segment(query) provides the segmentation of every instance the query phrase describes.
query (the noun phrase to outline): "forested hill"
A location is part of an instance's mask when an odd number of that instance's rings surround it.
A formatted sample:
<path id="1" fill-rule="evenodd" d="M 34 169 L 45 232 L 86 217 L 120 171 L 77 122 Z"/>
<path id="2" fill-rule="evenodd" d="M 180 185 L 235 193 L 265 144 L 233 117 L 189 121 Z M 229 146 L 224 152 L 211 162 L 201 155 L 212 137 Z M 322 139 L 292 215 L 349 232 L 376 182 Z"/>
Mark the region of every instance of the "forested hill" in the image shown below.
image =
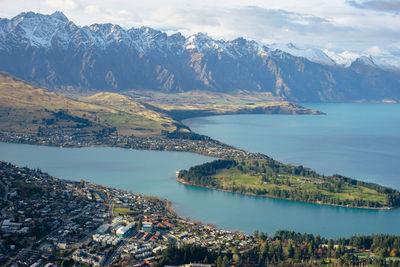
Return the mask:
<path id="1" fill-rule="evenodd" d="M 376 209 L 387 209 L 400 206 L 400 191 L 372 183 L 360 181 L 339 175 L 326 176 L 320 175 L 316 172 L 302 166 L 294 166 L 280 163 L 272 159 L 265 159 L 257 159 L 245 160 L 241 159 L 229 160 L 216 160 L 212 162 L 197 166 L 192 167 L 188 170 L 181 170 L 178 176 L 178 180 L 184 183 L 238 193 L 280 198 L 284 199 L 321 204 L 335 205 L 349 207 Z"/>
<path id="2" fill-rule="evenodd" d="M 262 232 L 254 231 L 254 237 L 257 242 L 256 247 L 242 254 L 233 251 L 223 255 L 207 251 L 205 248 L 197 245 L 187 244 L 178 248 L 174 245 L 170 244 L 164 252 L 159 263 L 155 266 L 164 266 L 168 264 L 183 264 L 187 262 L 216 262 L 216 267 L 235 266 L 375 266 L 400 267 L 400 237 L 391 235 L 380 234 L 376 235 L 356 235 L 349 238 L 342 238 L 335 240 L 331 239 L 327 239 L 318 235 L 297 233 L 292 231 L 281 230 L 276 232 L 274 236 L 269 236 Z"/>

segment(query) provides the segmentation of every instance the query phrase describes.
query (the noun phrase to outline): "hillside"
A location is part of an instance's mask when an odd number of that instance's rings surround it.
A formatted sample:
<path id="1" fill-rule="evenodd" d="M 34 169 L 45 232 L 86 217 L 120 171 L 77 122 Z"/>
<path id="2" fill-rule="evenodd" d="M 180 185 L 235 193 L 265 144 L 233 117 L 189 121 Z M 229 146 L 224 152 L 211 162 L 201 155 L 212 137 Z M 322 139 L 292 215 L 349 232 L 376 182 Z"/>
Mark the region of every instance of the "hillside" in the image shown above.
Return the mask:
<path id="1" fill-rule="evenodd" d="M 282 100 L 298 102 L 329 101 L 347 101 L 398 102 L 400 98 L 400 69 L 382 67 L 369 57 L 360 57 L 348 66 L 337 64 L 321 51 L 308 58 L 295 53 L 291 54 L 273 47 L 268 47 L 253 41 L 240 38 L 231 41 L 215 40 L 201 33 L 186 37 L 179 33 L 171 35 L 146 27 L 127 29 L 111 24 L 96 24 L 81 27 L 76 25 L 61 13 L 57 12 L 51 15 L 45 15 L 30 12 L 22 13 L 11 19 L 0 19 L 0 69 L 44 88 L 63 92 L 76 91 L 85 92 L 89 90 L 102 91 L 123 92 L 127 90 L 150 90 L 164 92 L 183 92 L 197 90 L 231 94 L 239 90 L 245 90 L 251 92 L 265 92 Z"/>
<path id="2" fill-rule="evenodd" d="M 130 90 L 123 93 L 139 101 L 151 105 L 152 108 L 158 108 L 176 120 L 180 121 L 187 118 L 202 116 L 238 114 L 312 114 L 316 115 L 323 114 L 322 112 L 307 109 L 297 104 L 285 101 L 278 97 L 273 97 L 270 93 L 264 92 L 251 92 L 242 90 L 234 92 L 230 94 L 224 93 L 196 90 L 178 93 L 169 93 L 147 90 Z"/>
<path id="3" fill-rule="evenodd" d="M 118 116 L 113 115 L 105 116 L 106 122 L 118 128 L 120 134 L 129 135 L 131 130 L 136 134 L 143 135 L 150 130 L 155 133 L 160 134 L 162 130 L 170 132 L 176 130 L 179 123 L 164 113 L 156 111 L 141 103 L 136 101 L 130 97 L 120 94 L 103 92 L 105 93 L 97 93 L 97 94 L 79 99 L 81 101 L 105 107 L 111 108 L 119 114 Z M 131 125 L 131 129 L 127 129 L 127 125 Z"/>
<path id="4" fill-rule="evenodd" d="M 114 127 L 119 134 L 132 135 L 160 135 L 162 130 L 171 131 L 175 130 L 174 121 L 167 116 L 148 109 L 144 106 L 136 102 L 132 99 L 128 97 L 115 94 L 107 93 L 95 95 L 82 100 L 73 99 L 57 93 L 47 91 L 4 73 L 0 73 L 0 128 L 2 131 L 18 133 L 38 133 L 39 129 L 51 128 L 76 129 L 89 133 L 101 131 L 105 129 L 113 131 Z"/>
<path id="5" fill-rule="evenodd" d="M 161 136 L 163 132 L 190 131 L 179 121 L 189 117 L 220 114 L 273 113 L 298 114 L 321 114 L 317 111 L 312 111 L 295 104 L 283 101 L 271 101 L 275 99 L 262 94 L 253 96 L 220 94 L 209 92 L 192 92 L 177 94 L 148 91 L 131 91 L 126 95 L 108 92 L 103 92 L 77 99 L 66 96 L 62 94 L 48 91 L 14 77 L 6 73 L 0 73 L 0 129 L 4 132 L 38 134 L 49 134 L 56 129 L 60 135 L 62 131 L 71 131 L 81 135 L 107 135 L 111 133 L 127 136 Z"/>

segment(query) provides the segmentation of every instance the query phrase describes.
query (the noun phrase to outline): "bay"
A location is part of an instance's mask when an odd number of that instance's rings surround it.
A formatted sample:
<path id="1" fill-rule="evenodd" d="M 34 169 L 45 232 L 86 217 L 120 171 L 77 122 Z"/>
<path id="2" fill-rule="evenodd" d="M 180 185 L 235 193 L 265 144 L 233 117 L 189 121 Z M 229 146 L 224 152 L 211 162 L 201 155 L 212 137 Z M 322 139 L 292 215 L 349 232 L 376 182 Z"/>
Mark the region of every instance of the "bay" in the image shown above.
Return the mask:
<path id="1" fill-rule="evenodd" d="M 175 179 L 175 171 L 212 160 L 212 158 L 190 153 L 176 152 L 142 151 L 103 147 L 89 148 L 66 148 L 0 143 L 0 158 L 18 165 L 39 168 L 57 177 L 73 180 L 85 179 L 100 184 L 129 190 L 134 192 L 153 195 L 169 199 L 181 216 L 212 223 L 224 229 L 237 230 L 251 233 L 256 229 L 272 234 L 277 230 L 284 229 L 317 234 L 327 237 L 344 237 L 356 234 L 385 233 L 400 234 L 400 209 L 387 210 L 367 210 L 327 206 L 276 199 L 235 194 L 180 184 Z M 377 117 L 367 110 L 380 106 L 357 105 L 353 107 L 345 106 L 354 104 L 311 104 L 307 106 L 327 112 L 326 116 L 243 115 L 237 116 L 220 116 L 204 118 L 197 118 L 185 121 L 195 131 L 206 134 L 232 145 L 271 155 L 284 162 L 299 163 L 316 169 L 325 173 L 336 171 L 343 174 L 352 175 L 399 188 L 395 173 L 393 162 L 399 162 L 398 153 L 398 127 L 396 115 L 388 116 L 397 106 L 383 105 L 381 115 Z M 352 164 L 358 157 L 346 156 L 351 151 L 366 154 L 379 152 L 390 160 L 384 168 L 374 168 L 370 166 L 359 168 Z M 328 149 L 335 151 L 329 160 L 321 160 L 322 155 L 329 155 Z M 342 140 L 354 140 L 347 143 L 331 137 L 342 132 Z M 377 123 L 381 123 L 378 129 L 370 125 L 371 117 Z M 381 135 L 387 141 L 386 146 L 382 144 Z M 372 174 L 364 168 L 370 168 L 377 176 Z M 311 141 L 307 144 L 303 144 L 309 137 Z M 366 123 L 354 123 L 365 119 Z M 392 121 L 391 125 L 386 125 L 385 121 Z M 346 109 L 353 113 L 347 114 Z M 364 143 L 363 138 L 369 141 Z M 369 162 L 364 165 L 373 165 Z M 289 143 L 290 147 L 284 147 Z"/>
<path id="2" fill-rule="evenodd" d="M 325 112 L 328 115 L 234 115 L 193 118 L 183 122 L 197 133 L 204 134 L 226 143 L 249 151 L 263 153 L 285 163 L 305 166 L 327 175 L 338 173 L 343 175 L 400 189 L 400 105 L 343 103 L 305 103 L 303 106 Z"/>

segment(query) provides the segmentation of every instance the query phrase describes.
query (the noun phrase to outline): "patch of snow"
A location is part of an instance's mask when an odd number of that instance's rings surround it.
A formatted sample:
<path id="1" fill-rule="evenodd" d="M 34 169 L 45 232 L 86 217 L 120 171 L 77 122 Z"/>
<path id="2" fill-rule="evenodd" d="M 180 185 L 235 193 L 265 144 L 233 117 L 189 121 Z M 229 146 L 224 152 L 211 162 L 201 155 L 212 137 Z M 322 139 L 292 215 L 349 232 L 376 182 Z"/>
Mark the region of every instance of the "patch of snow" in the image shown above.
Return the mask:
<path id="1" fill-rule="evenodd" d="M 285 44 L 281 44 L 273 43 L 274 44 L 269 44 L 267 45 L 271 51 L 278 50 L 285 52 L 297 57 L 302 57 L 314 62 L 325 65 L 334 65 L 337 63 L 332 58 L 323 51 L 319 49 L 313 48 L 301 48 L 297 46 L 296 46 L 292 43 Z"/>
<path id="2" fill-rule="evenodd" d="M 334 51 L 329 51 L 325 49 L 324 52 L 338 64 L 348 67 L 358 58 L 362 56 L 362 54 L 356 53 L 354 52 L 344 51 L 340 53 L 332 52 Z"/>

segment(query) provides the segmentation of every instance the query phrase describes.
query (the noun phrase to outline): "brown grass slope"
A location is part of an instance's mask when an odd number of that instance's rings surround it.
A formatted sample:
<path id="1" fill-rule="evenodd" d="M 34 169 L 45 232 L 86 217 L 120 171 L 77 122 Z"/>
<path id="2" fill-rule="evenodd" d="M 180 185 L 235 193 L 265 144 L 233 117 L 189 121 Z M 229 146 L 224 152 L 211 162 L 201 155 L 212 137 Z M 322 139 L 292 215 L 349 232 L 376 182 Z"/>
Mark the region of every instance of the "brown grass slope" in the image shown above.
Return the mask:
<path id="1" fill-rule="evenodd" d="M 176 120 L 181 120 L 192 117 L 214 115 L 241 114 L 321 114 L 320 112 L 308 109 L 287 101 L 282 101 L 281 98 L 272 96 L 272 94 L 265 92 L 250 92 L 243 90 L 239 90 L 232 94 L 228 94 L 216 92 L 204 91 L 195 90 L 181 93 L 164 93 L 156 91 L 144 90 L 131 90 L 123 93 L 140 101 L 147 103 L 164 111 Z"/>
<path id="2" fill-rule="evenodd" d="M 108 93 L 102 93 L 80 100 L 73 99 L 61 94 L 47 91 L 30 84 L 5 73 L 0 73 L 0 130 L 9 132 L 26 133 L 36 133 L 39 126 L 48 126 L 48 122 L 52 120 L 56 121 L 52 127 L 73 127 L 77 126 L 77 122 L 57 117 L 53 115 L 61 110 L 71 116 L 84 119 L 92 123 L 91 127 L 99 128 L 103 127 L 108 128 L 113 127 L 117 128 L 118 133 L 130 135 L 160 135 L 162 130 L 166 130 L 171 131 L 175 129 L 174 121 L 167 116 L 148 109 L 141 104 L 128 97 L 116 94 Z"/>

